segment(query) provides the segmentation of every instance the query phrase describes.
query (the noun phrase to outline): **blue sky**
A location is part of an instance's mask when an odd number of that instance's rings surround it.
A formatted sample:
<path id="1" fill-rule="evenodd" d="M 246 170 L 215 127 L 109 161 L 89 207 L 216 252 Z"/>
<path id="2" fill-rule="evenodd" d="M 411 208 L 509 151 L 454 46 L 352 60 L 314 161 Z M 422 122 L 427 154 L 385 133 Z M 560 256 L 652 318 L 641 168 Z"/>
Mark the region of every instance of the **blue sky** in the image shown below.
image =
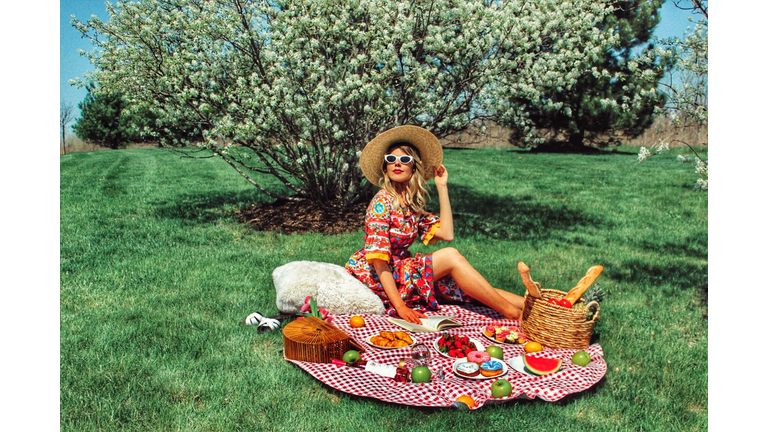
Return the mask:
<path id="1" fill-rule="evenodd" d="M 74 14 L 80 21 L 85 21 L 92 15 L 96 15 L 102 19 L 106 19 L 107 15 L 104 0 L 60 0 L 60 100 L 72 104 L 78 117 L 77 104 L 83 100 L 86 94 L 86 90 L 71 86 L 68 81 L 77 77 L 82 78 L 86 71 L 93 70 L 90 62 L 84 57 L 78 54 L 77 49 L 91 51 L 90 42 L 82 37 L 70 24 L 70 16 Z M 691 13 L 677 8 L 668 0 L 662 8 L 662 20 L 656 30 L 656 36 L 661 37 L 682 36 L 688 27 L 693 25 L 687 21 Z"/>

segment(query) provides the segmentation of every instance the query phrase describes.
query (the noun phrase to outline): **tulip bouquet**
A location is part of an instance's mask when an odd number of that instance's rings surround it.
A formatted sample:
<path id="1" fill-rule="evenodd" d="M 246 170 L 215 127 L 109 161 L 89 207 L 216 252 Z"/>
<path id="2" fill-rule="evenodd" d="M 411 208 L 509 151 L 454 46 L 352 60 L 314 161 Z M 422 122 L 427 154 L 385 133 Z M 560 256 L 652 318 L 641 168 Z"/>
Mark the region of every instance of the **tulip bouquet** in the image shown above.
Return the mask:
<path id="1" fill-rule="evenodd" d="M 331 321 L 331 317 L 329 317 L 329 312 L 325 309 L 317 307 L 317 301 L 310 296 L 306 296 L 304 305 L 301 308 L 301 312 L 297 314 L 300 318 L 312 316 L 316 317 L 329 322 Z"/>

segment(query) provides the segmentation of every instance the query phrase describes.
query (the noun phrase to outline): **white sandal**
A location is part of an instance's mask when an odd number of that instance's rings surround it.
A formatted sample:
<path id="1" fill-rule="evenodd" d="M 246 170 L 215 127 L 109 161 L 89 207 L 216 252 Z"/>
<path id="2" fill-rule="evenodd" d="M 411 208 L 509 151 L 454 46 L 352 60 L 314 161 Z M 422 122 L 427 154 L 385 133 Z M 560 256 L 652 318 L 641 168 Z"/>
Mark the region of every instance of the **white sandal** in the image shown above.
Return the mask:
<path id="1" fill-rule="evenodd" d="M 244 322 L 245 325 L 257 325 L 261 323 L 262 319 L 264 319 L 264 316 L 259 312 L 254 312 L 247 317 Z"/>
<path id="2" fill-rule="evenodd" d="M 264 317 L 260 323 L 257 328 L 258 332 L 262 332 L 274 330 L 280 327 L 281 323 L 278 319 Z"/>
<path id="3" fill-rule="evenodd" d="M 270 331 L 279 328 L 282 324 L 280 320 L 272 318 L 265 317 L 259 312 L 254 312 L 248 316 L 245 320 L 244 325 L 258 325 L 257 330 L 260 332 Z"/>

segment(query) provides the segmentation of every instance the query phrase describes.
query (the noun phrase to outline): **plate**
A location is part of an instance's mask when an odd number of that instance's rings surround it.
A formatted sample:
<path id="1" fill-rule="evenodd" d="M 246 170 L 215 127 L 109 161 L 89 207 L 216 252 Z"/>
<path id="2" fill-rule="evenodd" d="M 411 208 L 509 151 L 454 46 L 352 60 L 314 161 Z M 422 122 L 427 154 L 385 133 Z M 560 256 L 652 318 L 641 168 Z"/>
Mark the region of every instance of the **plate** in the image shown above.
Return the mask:
<path id="1" fill-rule="evenodd" d="M 488 336 L 483 332 L 482 331 L 482 335 L 487 339 L 497 344 L 501 344 L 509 346 L 524 346 L 524 344 L 515 343 L 511 343 L 504 341 L 505 342 L 500 342 L 493 338 Z"/>
<path id="2" fill-rule="evenodd" d="M 532 373 L 525 370 L 525 365 L 523 361 L 523 356 L 518 356 L 508 360 L 509 366 L 516 371 L 517 371 L 528 376 L 536 377 L 540 375 L 537 375 Z"/>
<path id="3" fill-rule="evenodd" d="M 439 348 L 437 341 L 440 338 L 433 340 L 433 347 L 438 354 L 445 357 L 453 359 L 457 359 L 456 357 L 452 357 L 447 354 L 440 351 Z M 469 338 L 469 341 L 474 343 L 477 351 L 483 351 L 486 349 L 485 348 L 481 341 L 473 338 Z"/>
<path id="4" fill-rule="evenodd" d="M 406 346 L 400 347 L 384 347 L 371 343 L 371 339 L 376 336 L 378 336 L 381 334 L 374 334 L 365 339 L 365 340 L 368 344 L 375 348 L 387 350 L 409 348 L 416 344 L 417 342 L 415 341 L 411 344 Z"/>
<path id="5" fill-rule="evenodd" d="M 457 373 L 456 369 L 457 365 L 459 365 L 467 360 L 461 360 L 457 361 L 453 364 L 452 369 L 455 375 L 460 378 L 466 379 L 481 380 L 485 380 L 494 378 L 498 378 L 505 375 L 508 371 L 508 367 L 506 363 L 497 359 L 495 360 L 502 364 L 502 373 L 498 375 L 491 377 L 487 377 L 480 374 L 476 376 L 470 377 L 461 375 Z"/>

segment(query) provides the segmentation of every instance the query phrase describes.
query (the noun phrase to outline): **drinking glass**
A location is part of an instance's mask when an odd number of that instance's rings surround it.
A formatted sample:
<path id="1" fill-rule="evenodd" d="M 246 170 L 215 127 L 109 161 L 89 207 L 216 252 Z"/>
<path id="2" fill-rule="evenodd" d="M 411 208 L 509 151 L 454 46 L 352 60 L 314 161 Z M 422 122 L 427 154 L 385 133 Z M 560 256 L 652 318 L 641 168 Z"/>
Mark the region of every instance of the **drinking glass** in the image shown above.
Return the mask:
<path id="1" fill-rule="evenodd" d="M 411 358 L 415 361 L 417 365 L 424 366 L 429 366 L 430 355 L 430 351 L 427 345 L 422 343 L 418 343 L 413 345 L 411 349 Z"/>

